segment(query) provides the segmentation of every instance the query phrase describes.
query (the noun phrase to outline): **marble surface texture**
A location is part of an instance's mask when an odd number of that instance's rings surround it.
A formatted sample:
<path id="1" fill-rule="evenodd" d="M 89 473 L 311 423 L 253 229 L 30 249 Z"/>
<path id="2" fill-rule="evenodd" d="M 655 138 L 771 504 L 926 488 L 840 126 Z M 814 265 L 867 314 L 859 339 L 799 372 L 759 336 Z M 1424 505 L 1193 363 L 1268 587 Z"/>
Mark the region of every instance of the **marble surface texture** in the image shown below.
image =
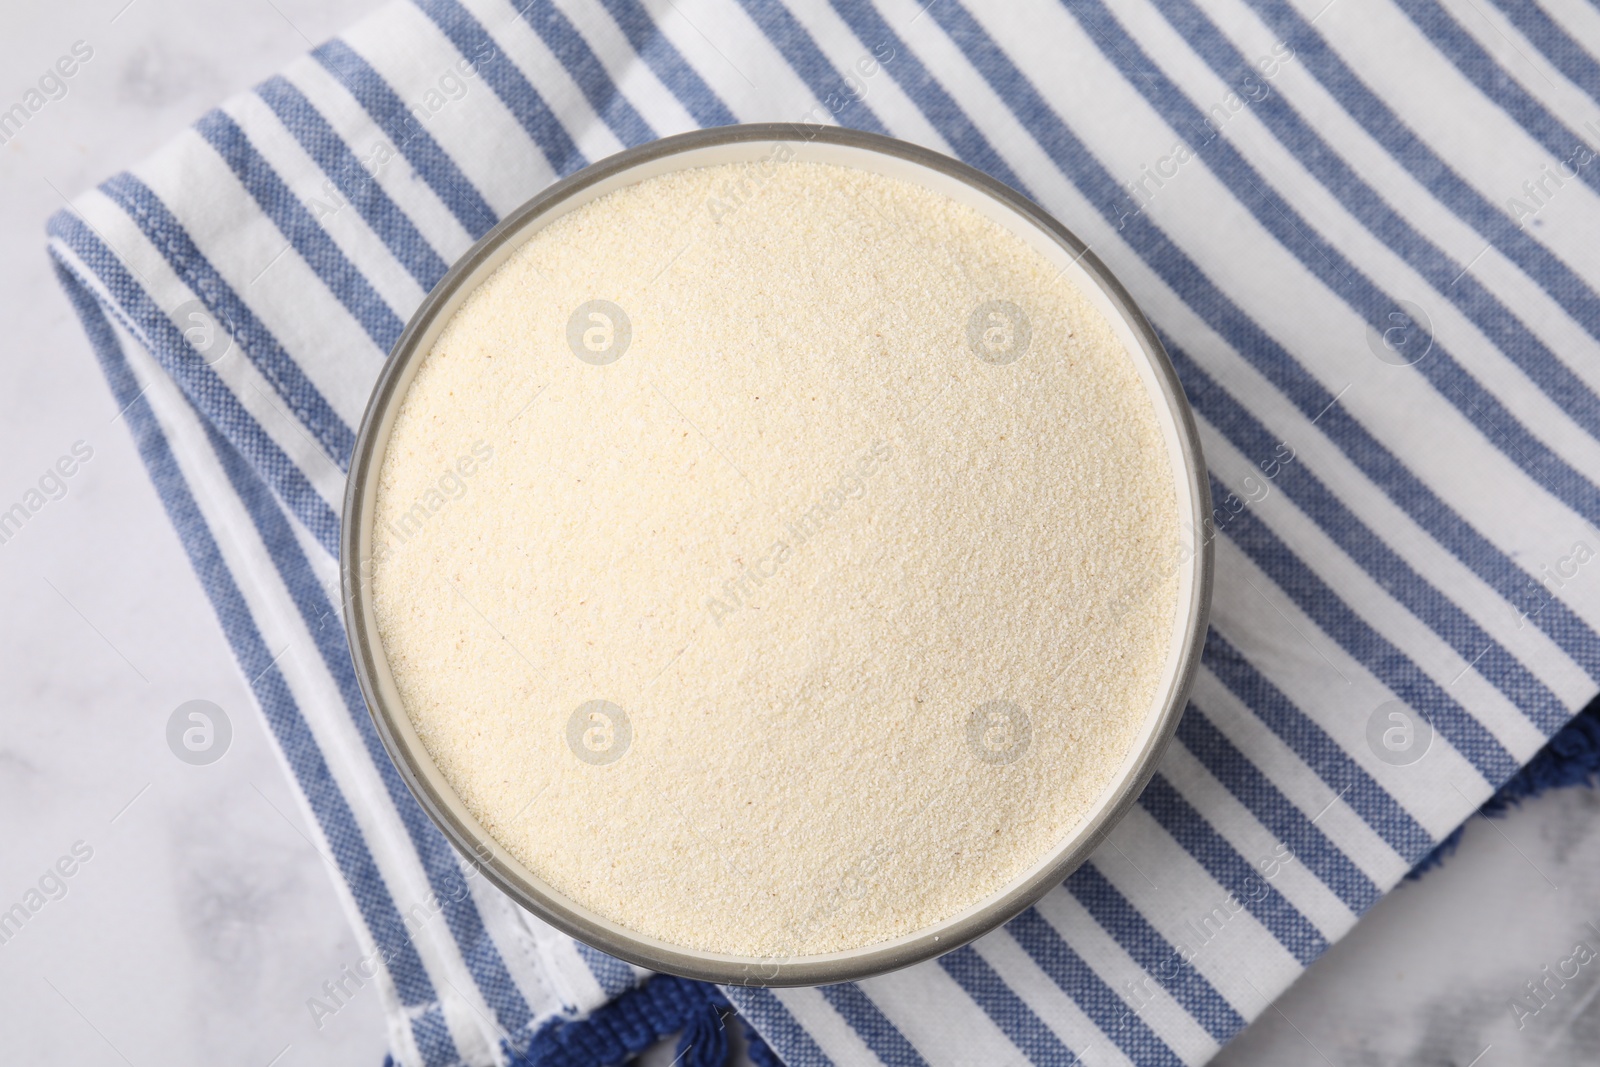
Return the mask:
<path id="1" fill-rule="evenodd" d="M 47 4 L 7 4 L 0 40 L 0 101 L 19 97 L 74 41 L 89 41 L 95 56 L 0 154 L 0 314 L 9 341 L 0 353 L 0 507 L 19 499 L 78 441 L 93 452 L 66 488 L 0 548 L 0 866 L 0 909 L 45 883 L 53 898 L 0 948 L 0 1063 L 30 1064 L 296 1067 L 381 1064 L 385 1040 L 375 997 L 359 997 L 317 1026 L 305 1004 L 358 951 L 256 711 L 44 254 L 43 223 L 69 197 L 139 159 L 226 95 L 250 85 L 374 6 L 371 0 L 68 0 Z M 1228 1067 L 1304 1064 L 1493 1067 L 1594 1063 L 1600 1028 L 1600 959 L 1518 1014 L 1511 1002 L 1572 958 L 1578 941 L 1600 948 L 1600 797 L 1581 789 L 1546 797 L 1492 825 L 1480 820 L 1446 868 L 1393 894 L 1217 1060 Z M 229 714 L 235 737 L 221 762 L 195 767 L 175 759 L 165 740 L 167 717 L 188 699 L 212 700 Z M 656 1049 L 646 1061 L 668 1065 L 671 1051 Z"/>

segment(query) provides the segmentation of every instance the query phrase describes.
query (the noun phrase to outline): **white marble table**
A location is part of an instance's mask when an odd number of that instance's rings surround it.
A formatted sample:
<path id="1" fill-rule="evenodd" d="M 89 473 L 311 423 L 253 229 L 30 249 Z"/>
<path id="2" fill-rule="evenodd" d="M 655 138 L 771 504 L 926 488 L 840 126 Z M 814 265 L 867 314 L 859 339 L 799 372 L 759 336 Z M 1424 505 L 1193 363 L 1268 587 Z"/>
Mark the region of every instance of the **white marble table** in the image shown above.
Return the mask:
<path id="1" fill-rule="evenodd" d="M 67 198 L 140 158 L 227 94 L 250 85 L 373 6 L 372 0 L 68 0 L 8 7 L 0 40 L 0 107 L 7 107 L 78 40 L 94 55 L 0 154 L 0 320 L 11 340 L 0 357 L 0 511 L 19 501 L 77 441 L 93 455 L 0 551 L 0 891 L 1 911 L 41 885 L 55 896 L 0 946 L 0 1063 L 123 1065 L 379 1065 L 386 1045 L 375 997 L 358 995 L 319 1028 L 305 1002 L 359 953 L 244 685 L 43 252 L 43 222 Z M 1599 1025 L 1600 961 L 1585 967 L 1519 1032 L 1508 1001 L 1584 939 L 1600 951 L 1600 842 L 1596 795 L 1580 790 L 1540 801 L 1495 827 L 1477 826 L 1451 865 L 1393 896 L 1219 1060 L 1231 1067 L 1294 1063 L 1479 1065 L 1590 1063 Z M 235 733 L 225 758 L 206 767 L 175 759 L 164 736 L 169 714 L 189 699 L 208 699 L 227 711 Z"/>
<path id="2" fill-rule="evenodd" d="M 0 42 L 0 107 L 10 107 L 75 41 L 86 41 L 94 55 L 0 152 L 0 317 L 8 337 L 0 363 L 0 509 L 11 506 L 80 439 L 94 454 L 0 551 L 0 670 L 0 910 L 17 902 L 79 840 L 93 853 L 52 900 L 0 948 L 0 1061 L 7 1064 L 206 1065 L 381 1065 L 386 1042 L 376 996 L 357 997 L 318 1029 L 305 1004 L 323 982 L 360 955 L 247 690 L 44 252 L 44 220 L 69 197 L 138 160 L 226 95 L 255 82 L 371 6 L 369 0 L 135 1 L 64 1 L 6 5 Z M 167 749 L 165 723 L 178 704 L 198 697 L 227 711 L 235 733 L 226 757 L 211 766 L 186 766 Z"/>

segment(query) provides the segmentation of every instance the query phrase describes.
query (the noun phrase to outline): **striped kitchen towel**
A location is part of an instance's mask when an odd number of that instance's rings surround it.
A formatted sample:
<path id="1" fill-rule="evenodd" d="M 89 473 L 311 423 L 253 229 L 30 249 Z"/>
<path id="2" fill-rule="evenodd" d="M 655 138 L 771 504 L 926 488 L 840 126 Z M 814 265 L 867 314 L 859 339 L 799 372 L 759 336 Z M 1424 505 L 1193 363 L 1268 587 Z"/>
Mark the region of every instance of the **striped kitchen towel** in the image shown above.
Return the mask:
<path id="1" fill-rule="evenodd" d="M 403 323 L 455 256 L 540 187 L 616 150 L 690 127 L 745 121 L 837 122 L 918 142 L 966 161 L 1034 198 L 1092 244 L 1159 328 L 1198 415 L 1215 497 L 1216 594 L 1203 666 L 1176 742 L 1138 804 L 1087 865 L 1005 929 L 935 961 L 856 985 L 790 990 L 725 991 L 787 1064 L 1202 1064 L 1545 743 L 1600 686 L 1600 241 L 1600 8 L 1581 0 L 796 0 L 411 0 L 388 7 L 202 120 L 146 162 L 84 195 L 50 224 L 51 253 L 328 853 L 388 1008 L 395 1059 L 404 1064 L 485 1064 L 532 1057 L 613 1062 L 582 1021 L 645 977 L 532 921 L 459 861 L 407 793 L 369 724 L 343 638 L 334 556 L 347 459 L 371 383 Z M 689 1017 L 659 1010 L 660 1029 Z"/>

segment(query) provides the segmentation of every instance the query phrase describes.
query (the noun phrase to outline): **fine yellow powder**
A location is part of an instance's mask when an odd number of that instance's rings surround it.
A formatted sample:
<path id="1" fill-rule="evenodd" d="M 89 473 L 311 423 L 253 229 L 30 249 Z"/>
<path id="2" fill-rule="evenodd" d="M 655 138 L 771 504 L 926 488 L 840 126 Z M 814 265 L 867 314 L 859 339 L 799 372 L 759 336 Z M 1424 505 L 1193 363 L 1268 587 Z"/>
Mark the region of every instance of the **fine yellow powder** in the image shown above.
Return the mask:
<path id="1" fill-rule="evenodd" d="M 464 302 L 428 354 L 402 402 L 383 461 L 376 512 L 372 602 L 403 705 L 436 764 L 481 824 L 532 871 L 576 902 L 637 932 L 697 950 L 786 958 L 861 947 L 928 927 L 990 897 L 1052 850 L 1108 788 L 1148 719 L 1174 636 L 1178 518 L 1173 476 L 1152 398 L 1104 316 L 1041 254 L 972 209 L 917 185 L 837 165 L 791 161 L 781 154 L 763 164 L 707 167 L 655 177 L 582 206 L 538 232 Z"/>

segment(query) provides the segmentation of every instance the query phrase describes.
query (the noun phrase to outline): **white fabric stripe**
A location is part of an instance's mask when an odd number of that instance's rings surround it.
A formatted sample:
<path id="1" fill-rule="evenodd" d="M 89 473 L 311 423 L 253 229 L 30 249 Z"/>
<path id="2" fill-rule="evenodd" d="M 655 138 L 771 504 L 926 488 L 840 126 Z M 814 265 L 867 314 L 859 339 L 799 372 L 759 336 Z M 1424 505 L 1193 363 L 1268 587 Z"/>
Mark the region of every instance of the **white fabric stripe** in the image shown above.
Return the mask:
<path id="1" fill-rule="evenodd" d="M 229 100 L 223 109 L 249 132 L 250 141 L 330 239 L 352 264 L 360 263 L 363 276 L 393 313 L 403 321 L 427 293 L 354 207 L 320 215 L 308 202 L 321 194 L 324 173 L 262 99 L 251 93 Z M 297 345 L 295 351 L 307 350 Z"/>
<path id="2" fill-rule="evenodd" d="M 1258 875 L 1266 864 L 1270 871 L 1283 842 L 1259 820 L 1179 742 L 1175 742 L 1161 765 L 1164 776 L 1196 810 L 1206 813 L 1208 821 Z M 1357 917 L 1337 894 L 1298 859 L 1283 866 L 1269 883 L 1314 927 L 1331 942 L 1347 931 Z"/>
<path id="3" fill-rule="evenodd" d="M 1577 42 L 1600 40 L 1600 11 L 1584 0 L 1545 0 L 1539 5 L 1555 23 L 1563 28 Z"/>
<path id="4" fill-rule="evenodd" d="M 831 6 L 819 5 L 796 8 L 793 12 L 796 21 L 807 29 L 820 48 L 831 57 L 843 57 L 842 62 L 835 62 L 839 84 L 834 91 L 840 93 L 842 100 L 857 99 L 876 114 L 885 127 L 895 136 L 951 155 L 951 147 L 899 86 L 895 78 L 895 57 L 882 61 L 878 59 L 881 49 L 890 44 L 887 38 L 860 39 Z M 891 23 L 888 30 L 896 32 L 898 27 Z"/>
<path id="5" fill-rule="evenodd" d="M 1057 889 L 1046 895 L 1035 909 L 1124 1002 L 1131 1027 L 1133 1019 L 1141 1020 L 1179 1055 L 1192 1062 L 1202 1062 L 1220 1046 L 1161 984 L 1148 976 L 1146 972 L 1066 889 Z M 1136 997 L 1131 987 L 1145 979 L 1143 998 Z M 1097 1063 L 1099 1058 L 1087 1049 L 1082 1053 L 1088 1062 Z M 1114 1029 L 1120 1015 L 1111 1023 Z M 1114 1038 L 1115 1032 L 1108 1032 L 1107 1037 Z"/>
<path id="6" fill-rule="evenodd" d="M 540 37 L 516 11 L 529 0 L 514 5 L 506 0 L 461 0 L 505 51 L 549 109 L 558 116 L 568 135 L 590 163 L 618 152 L 625 146 L 595 111 L 573 78 Z"/>
<path id="7" fill-rule="evenodd" d="M 357 100 L 321 64 L 305 56 L 284 69 L 284 77 L 302 91 L 358 158 L 383 158 L 378 147 L 385 146 L 391 154 L 372 179 L 399 208 L 448 265 L 472 244 L 472 235 L 417 173 L 389 135 L 381 130 Z M 328 186 L 319 178 L 310 195 L 323 200 Z M 483 91 L 480 83 L 467 88 L 467 92 Z"/>
<path id="8" fill-rule="evenodd" d="M 1536 327 L 1555 352 L 1568 357 L 1573 347 L 1594 343 L 1587 333 L 1555 300 L 1429 190 L 1371 137 L 1318 82 L 1303 60 L 1291 60 L 1281 65 L 1269 84 L 1273 92 L 1281 93 L 1325 141 L 1337 149 L 1346 162 L 1417 230 L 1450 254 L 1519 314 L 1530 327 Z M 1211 16 L 1219 31 L 1247 58 L 1268 54 L 1278 40 L 1243 0 L 1213 0 L 1218 10 Z M 1566 359 L 1567 367 L 1595 388 L 1600 389 L 1600 368 L 1591 361 Z M 1146 14 L 1150 0 L 1135 0 L 1118 11 L 1125 19 L 1160 17 Z M 1478 190 L 1499 209 L 1515 189 Z M 1543 242 L 1546 235 L 1543 227 L 1524 227 L 1534 240 Z M 1573 197 L 1563 204 L 1582 214 L 1582 204 Z M 1448 164 L 1460 172 L 1465 160 L 1449 159 Z"/>
<path id="9" fill-rule="evenodd" d="M 862 989 L 930 1064 L 986 1064 L 1007 1065 L 1028 1063 L 1003 1033 L 949 975 L 936 964 L 887 974 L 860 983 Z M 775 990 L 787 1006 L 792 991 Z"/>
<path id="10" fill-rule="evenodd" d="M 1492 3 L 1478 4 L 1465 0 L 1440 0 L 1440 4 L 1480 47 L 1528 93 L 1567 123 L 1580 127 L 1584 121 L 1600 120 L 1600 105 L 1578 86 L 1572 82 Z"/>
<path id="11" fill-rule="evenodd" d="M 1401 769 L 1380 762 L 1366 744 L 1364 732 L 1368 713 L 1395 696 L 1316 629 L 1229 541 L 1217 539 L 1218 578 L 1213 601 L 1212 626 L 1236 647 L 1243 634 L 1252 635 L 1252 659 L 1261 674 L 1282 691 L 1296 693 L 1296 704 L 1380 784 L 1404 804 L 1422 826 L 1436 838 L 1446 835 L 1458 822 L 1462 802 L 1450 785 L 1454 782 L 1475 805 L 1490 792 L 1473 765 L 1440 738 L 1438 755 Z M 1270 642 L 1262 639 L 1262 599 L 1282 611 L 1290 626 L 1280 626 Z M 1316 686 L 1290 684 L 1293 679 L 1311 677 L 1322 681 Z"/>
<path id="12" fill-rule="evenodd" d="M 1412 866 L 1347 803 L 1341 790 L 1332 789 L 1207 669 L 1198 673 L 1190 706 L 1200 708 L 1214 727 L 1241 751 L 1363 872 L 1382 888 L 1403 876 Z"/>
<path id="13" fill-rule="evenodd" d="M 853 1064 L 877 1064 L 881 1062 L 864 1041 L 815 988 L 797 988 L 783 991 L 782 1002 L 800 1024 L 825 1047 L 838 1051 L 831 1053 L 836 1059 Z"/>
<path id="14" fill-rule="evenodd" d="M 1107 880 L 1130 902 L 1171 945 L 1197 941 L 1191 926 L 1227 903 L 1231 891 L 1217 883 L 1141 806 L 1136 805 L 1110 840 L 1117 846 L 1109 852 L 1103 845 L 1092 860 Z M 1237 976 L 1221 969 L 1221 961 L 1232 956 L 1250 961 L 1252 980 L 1265 989 L 1282 989 L 1303 970 L 1295 958 L 1249 910 L 1240 910 L 1232 917 L 1221 936 L 1207 945 L 1189 962 L 1246 1019 L 1254 1015 L 1256 995 Z"/>
<path id="15" fill-rule="evenodd" d="M 344 476 L 297 418 L 293 417 L 277 390 L 264 378 L 235 342 L 233 350 L 217 361 L 210 369 L 227 384 L 231 393 L 285 455 L 299 468 L 323 500 L 335 509 L 343 493 Z M 90 227 L 97 231 L 143 284 L 155 305 L 169 313 L 198 295 L 173 273 L 159 250 L 146 241 L 138 227 L 115 203 L 97 190 L 82 195 L 75 204 Z"/>
<path id="16" fill-rule="evenodd" d="M 1403 651 L 1449 695 L 1483 719 L 1483 711 L 1492 709 L 1492 721 L 1504 724 L 1499 735 L 1512 752 L 1535 751 L 1546 741 L 1543 733 L 1509 697 L 1472 667 L 1489 645 L 1481 638 L 1477 648 L 1459 653 L 1368 574 L 1282 492 L 1269 492 L 1265 499 L 1251 506 L 1254 515 L 1269 527 L 1299 559 L 1316 561 L 1314 570 L 1369 627 Z M 1244 476 L 1254 476 L 1256 485 L 1265 484 L 1256 465 L 1214 435 L 1205 440 L 1208 464 L 1221 483 L 1232 485 L 1242 498 Z M 1571 689 L 1554 694 L 1576 704 L 1585 699 L 1591 684 L 1573 669 Z M 1503 603 L 1498 618 L 1489 621 L 1488 633 L 1509 621 Z M 1454 602 L 1453 589 L 1437 587 L 1439 593 Z M 1563 655 L 1558 662 L 1571 664 Z"/>
<path id="17" fill-rule="evenodd" d="M 690 112 L 666 87 L 643 59 L 635 54 L 625 35 L 610 14 L 580 0 L 552 0 L 552 6 L 561 12 L 586 41 L 621 93 L 659 136 L 694 129 L 696 124 Z"/>
<path id="18" fill-rule="evenodd" d="M 1132 1061 L 1088 1016 L 1070 996 L 1063 994 L 1009 933 L 999 932 L 974 943 L 973 949 L 999 973 L 1007 976 L 1007 983 L 1042 1022 L 1078 1057 L 1101 1067 L 1131 1065 Z"/>
<path id="19" fill-rule="evenodd" d="M 434 140 L 464 170 L 499 217 L 504 216 L 557 176 L 537 146 L 480 74 L 461 99 L 449 102 L 422 125 Z M 456 63 L 464 58 L 425 14 L 403 0 L 384 10 L 390 17 L 362 22 L 341 37 L 383 77 L 394 92 L 409 106 L 416 107 L 444 74 L 459 73 Z"/>
<path id="20" fill-rule="evenodd" d="M 748 76 L 735 64 L 752 65 L 748 59 L 718 50 L 725 47 L 720 41 L 715 43 L 698 28 L 698 21 L 706 16 L 703 12 L 696 14 L 680 0 L 671 3 L 640 0 L 655 20 L 656 30 L 724 103 L 739 122 L 745 122 L 784 117 L 775 108 L 759 106 L 754 98 L 758 91 L 752 79 L 757 72 L 753 69 Z M 775 75 L 788 70 L 768 52 L 769 66 Z M 726 27 L 711 27 L 726 32 Z M 764 41 L 756 31 L 755 38 Z"/>
<path id="21" fill-rule="evenodd" d="M 1388 3 L 1366 6 L 1338 4 L 1332 7 L 1315 25 L 1349 67 L 1413 130 L 1422 131 L 1435 152 L 1461 170 L 1490 201 L 1499 205 L 1518 192 L 1524 180 L 1537 176 L 1541 164 L 1554 162 L 1547 151 L 1514 120 L 1482 95 L 1428 40 L 1403 12 Z M 1600 251 L 1578 233 L 1565 233 L 1548 224 L 1537 231 L 1539 237 L 1592 280 L 1600 269 Z M 1594 192 L 1570 182 L 1558 200 L 1586 200 L 1585 211 L 1595 211 Z M 1316 16 L 1322 0 L 1288 0 L 1308 20 Z"/>
<path id="22" fill-rule="evenodd" d="M 742 121 L 797 121 L 816 101 L 804 80 L 794 72 L 737 0 L 675 0 L 656 16 L 686 60 L 698 70 L 704 80 L 715 87 Z M 733 106 L 732 101 L 741 101 L 744 107 Z"/>
<path id="23" fill-rule="evenodd" d="M 566 995 L 562 989 L 567 977 L 560 969 L 550 968 L 542 955 L 544 941 L 558 939 L 570 947 L 571 940 L 558 935 L 548 925 L 530 921 L 531 917 L 483 877 L 468 877 L 472 897 L 487 930 L 499 949 L 511 975 L 537 1019 L 558 1013 L 563 1005 L 577 1003 L 577 997 Z"/>
<path id="24" fill-rule="evenodd" d="M 1351 307 L 1336 299 L 1315 275 L 1267 232 L 1221 181 L 1195 159 L 1145 209 L 1182 247 L 1225 248 L 1244 242 L 1255 251 L 1253 270 L 1235 262 L 1211 279 L 1242 307 L 1251 307 L 1261 325 L 1323 379 L 1333 393 L 1352 383 L 1343 403 L 1369 425 L 1384 426 L 1390 447 L 1411 462 L 1416 473 L 1485 533 L 1494 536 L 1487 519 L 1512 529 L 1545 528 L 1561 504 L 1530 480 L 1417 372 L 1365 357 L 1352 369 L 1349 353 L 1365 356 L 1367 324 Z M 1073 73 L 1086 81 L 1080 86 L 1063 77 L 1037 86 L 1064 113 L 1073 114 L 1071 102 L 1094 86 L 1102 107 L 1078 110 L 1078 131 L 1114 173 L 1136 178 L 1141 164 L 1170 152 L 1175 136 L 1091 44 L 1081 38 L 1076 24 L 1065 13 L 1048 15 L 1045 24 L 995 18 L 980 12 L 1010 51 L 1036 65 L 1047 65 L 1053 42 L 1064 36 L 1079 39 Z M 1485 507 L 1481 488 L 1487 478 L 1504 494 L 1494 507 Z M 1441 437 L 1464 444 L 1476 437 L 1467 463 L 1459 445 L 1447 451 L 1432 446 Z M 1267 309 L 1256 296 L 1265 286 L 1276 296 Z M 1448 321 L 1443 308 L 1434 308 L 1435 321 Z M 1529 522 L 1530 515 L 1548 519 L 1546 523 Z M 1528 428 L 1537 434 L 1546 428 L 1536 423 Z"/>
<path id="25" fill-rule="evenodd" d="M 925 5 L 912 0 L 886 0 L 878 5 L 884 17 L 920 59 L 924 68 L 933 73 L 948 95 L 963 108 L 995 150 L 1026 186 L 1033 200 L 1056 212 L 1064 203 L 1078 203 L 1077 192 L 975 68 L 941 30 L 934 17 L 921 13 Z M 1091 245 L 1096 254 L 1104 256 L 1105 237 L 1096 238 L 1084 223 L 1096 215 L 1092 209 L 1073 214 L 1074 224 L 1071 228 Z M 1052 71 L 1052 78 L 1059 77 L 1063 71 Z"/>
<path id="26" fill-rule="evenodd" d="M 1600 442 L 1583 430 L 1448 299 L 1456 277 L 1443 284 L 1429 282 L 1352 215 L 1275 137 L 1247 104 L 1224 128 L 1224 137 L 1277 191 L 1295 190 L 1294 209 L 1320 233 L 1332 237 L 1345 258 L 1382 290 L 1420 303 L 1431 318 L 1433 335 L 1477 375 L 1495 381 L 1497 397 L 1536 435 L 1553 444 L 1580 470 L 1600 469 Z M 1169 61 L 1167 74 L 1187 89 L 1187 99 L 1201 112 L 1231 91 L 1156 12 L 1142 6 L 1132 9 L 1145 15 L 1131 26 L 1147 53 L 1164 55 Z M 1557 320 L 1567 328 L 1558 332 L 1517 306 L 1507 309 L 1555 353 L 1570 345 L 1592 346 L 1594 342 L 1557 309 Z M 1444 246 L 1464 271 L 1487 243 L 1475 234 L 1461 234 L 1454 247 Z M 1181 184 L 1198 162 L 1186 163 L 1171 184 Z M 1186 139 L 1176 130 L 1169 132 L 1170 144 Z M 1095 47 L 1085 37 L 1075 48 L 1080 51 Z M 1126 26 L 1132 21 L 1125 10 L 1115 12 Z M 1163 187 L 1157 201 L 1172 190 Z M 1491 372 L 1485 361 L 1498 364 Z"/>
<path id="27" fill-rule="evenodd" d="M 1516 613 L 1510 604 L 1457 558 L 1445 550 L 1397 504 L 1375 485 L 1312 423 L 1316 415 L 1305 416 L 1188 308 L 1143 264 L 1131 264 L 1122 274 L 1141 286 L 1145 305 L 1170 329 L 1184 336 L 1186 353 L 1208 367 L 1211 376 L 1237 399 L 1245 398 L 1253 414 L 1275 438 L 1294 449 L 1298 458 L 1360 519 L 1423 576 L 1525 661 L 1580 689 L 1593 681 L 1533 624 L 1517 630 Z M 1472 513 L 1463 516 L 1533 576 L 1544 562 L 1553 562 L 1570 551 L 1574 538 L 1584 538 L 1589 527 L 1568 511 L 1565 520 L 1511 525 L 1503 521 L 1510 542 L 1497 540 Z M 1600 626 L 1600 602 L 1572 597 L 1568 604 L 1592 626 Z M 1202 421 L 1202 435 L 1209 459 L 1221 436 Z M 1350 393 L 1336 383 L 1329 390 L 1341 407 Z M 1590 532 L 1591 543 L 1600 548 L 1600 538 Z M 1413 457 L 1410 452 L 1398 457 L 1403 463 Z"/>
<path id="28" fill-rule="evenodd" d="M 604 1001 L 605 994 L 597 979 L 580 954 L 574 942 L 569 938 L 562 938 L 541 945 L 541 954 L 553 964 L 564 979 L 564 984 L 571 997 L 580 1003 L 586 1002 L 595 1003 Z"/>
<path id="29" fill-rule="evenodd" d="M 349 402 L 384 354 L 256 203 L 208 143 L 194 131 L 186 131 L 132 172 L 160 197 L 230 287 L 292 356 L 322 348 L 331 358 L 295 362 L 347 425 L 353 426 L 361 410 Z M 194 181 L 202 181 L 214 193 L 208 198 L 162 196 L 162 190 L 182 188 Z M 228 242 L 203 242 L 203 235 L 224 227 L 231 236 Z M 216 366 L 219 371 L 235 357 L 229 354 Z M 298 464 L 312 476 L 316 474 L 308 464 Z M 330 499 L 342 498 L 342 487 Z"/>

